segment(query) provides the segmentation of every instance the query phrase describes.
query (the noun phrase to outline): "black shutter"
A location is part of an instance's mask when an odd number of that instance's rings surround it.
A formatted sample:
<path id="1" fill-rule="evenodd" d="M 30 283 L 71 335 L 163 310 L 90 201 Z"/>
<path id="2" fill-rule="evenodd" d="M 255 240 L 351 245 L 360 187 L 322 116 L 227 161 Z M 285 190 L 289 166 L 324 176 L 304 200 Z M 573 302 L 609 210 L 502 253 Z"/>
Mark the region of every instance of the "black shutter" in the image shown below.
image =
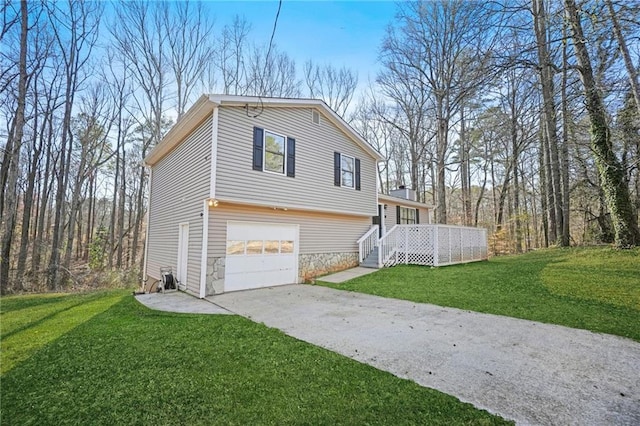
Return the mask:
<path id="1" fill-rule="evenodd" d="M 361 190 L 361 186 L 360 167 L 360 161 L 359 159 L 355 159 L 355 189 L 357 190 Z"/>
<path id="2" fill-rule="evenodd" d="M 287 161 L 286 168 L 287 168 L 286 172 L 288 177 L 295 177 L 295 139 L 287 137 Z"/>
<path id="3" fill-rule="evenodd" d="M 420 223 L 419 216 L 419 209 L 416 208 L 415 210 L 416 224 L 419 224 Z"/>
<path id="4" fill-rule="evenodd" d="M 253 134 L 253 170 L 257 170 L 261 171 L 263 170 L 264 132 L 263 128 L 254 127 Z"/>
<path id="5" fill-rule="evenodd" d="M 334 185 L 337 186 L 341 186 L 341 156 L 339 152 L 334 152 Z"/>
<path id="6" fill-rule="evenodd" d="M 400 224 L 401 222 L 401 208 L 400 206 L 396 206 L 397 220 L 397 224 Z"/>

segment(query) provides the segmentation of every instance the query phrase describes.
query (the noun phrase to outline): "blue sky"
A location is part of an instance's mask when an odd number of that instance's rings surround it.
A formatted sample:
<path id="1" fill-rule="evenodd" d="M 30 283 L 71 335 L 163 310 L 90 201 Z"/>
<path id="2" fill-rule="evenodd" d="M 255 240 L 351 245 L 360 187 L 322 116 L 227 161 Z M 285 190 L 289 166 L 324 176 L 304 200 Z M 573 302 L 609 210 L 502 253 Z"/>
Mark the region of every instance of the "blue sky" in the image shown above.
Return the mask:
<path id="1" fill-rule="evenodd" d="M 297 65 L 301 68 L 306 60 L 311 59 L 319 63 L 330 63 L 336 67 L 346 66 L 357 71 L 361 88 L 366 83 L 368 76 L 374 81 L 378 67 L 377 61 L 379 48 L 387 27 L 395 15 L 396 3 L 392 1 L 321 1 L 283 0 L 274 40 L 279 49 L 287 53 L 296 60 Z M 279 2 L 271 0 L 261 1 L 210 1 L 208 7 L 215 18 L 216 26 L 220 27 L 231 22 L 235 15 L 244 16 L 252 27 L 251 38 L 258 44 L 267 44 L 271 35 Z"/>

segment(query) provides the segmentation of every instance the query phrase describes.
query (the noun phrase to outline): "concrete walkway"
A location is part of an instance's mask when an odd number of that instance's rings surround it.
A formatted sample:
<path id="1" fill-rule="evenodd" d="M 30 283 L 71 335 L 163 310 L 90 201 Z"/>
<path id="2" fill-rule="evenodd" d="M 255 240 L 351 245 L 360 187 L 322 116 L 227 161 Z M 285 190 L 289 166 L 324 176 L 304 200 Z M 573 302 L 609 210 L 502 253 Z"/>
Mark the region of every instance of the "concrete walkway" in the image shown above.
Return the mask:
<path id="1" fill-rule="evenodd" d="M 153 293 L 138 295 L 135 296 L 139 302 L 151 309 L 168 312 L 185 313 L 212 314 L 233 314 L 233 313 L 205 299 L 199 299 L 183 292 L 172 291 L 164 293 Z"/>
<path id="2" fill-rule="evenodd" d="M 331 283 L 340 283 L 356 278 L 373 273 L 378 271 L 378 269 L 369 268 L 361 267 L 356 267 L 325 276 L 319 277 L 316 279 L 319 281 L 323 281 Z"/>
<path id="3" fill-rule="evenodd" d="M 328 349 L 426 386 L 455 396 L 478 407 L 525 425 L 640 425 L 640 344 L 624 338 L 540 323 L 336 290 L 318 286 L 292 285 L 224 294 L 211 297 L 211 301 L 231 311 L 280 330 L 291 336 Z"/>

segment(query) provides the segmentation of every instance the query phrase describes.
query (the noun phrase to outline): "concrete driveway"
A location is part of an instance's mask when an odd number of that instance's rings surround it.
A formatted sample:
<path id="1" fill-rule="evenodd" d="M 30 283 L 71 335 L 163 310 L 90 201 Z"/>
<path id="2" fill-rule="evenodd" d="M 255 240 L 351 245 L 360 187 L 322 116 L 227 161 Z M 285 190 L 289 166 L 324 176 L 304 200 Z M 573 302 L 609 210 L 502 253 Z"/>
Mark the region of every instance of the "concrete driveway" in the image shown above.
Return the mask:
<path id="1" fill-rule="evenodd" d="M 341 354 L 425 386 L 456 396 L 461 400 L 524 425 L 640 425 L 640 344 L 624 338 L 535 322 L 336 290 L 318 286 L 293 285 L 212 296 L 209 300 L 233 312 L 282 331 L 291 336 Z"/>

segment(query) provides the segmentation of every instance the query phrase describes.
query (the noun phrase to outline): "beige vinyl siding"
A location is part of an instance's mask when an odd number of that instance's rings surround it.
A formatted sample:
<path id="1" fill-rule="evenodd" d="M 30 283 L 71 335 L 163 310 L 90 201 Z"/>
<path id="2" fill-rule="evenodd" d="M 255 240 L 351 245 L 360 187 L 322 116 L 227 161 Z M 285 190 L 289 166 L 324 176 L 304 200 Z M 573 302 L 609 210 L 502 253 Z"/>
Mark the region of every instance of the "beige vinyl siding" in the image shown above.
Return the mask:
<path id="1" fill-rule="evenodd" d="M 397 205 L 403 206 L 402 202 L 400 201 L 396 202 L 384 201 L 384 202 L 380 201 L 388 206 L 385 211 L 385 225 L 387 233 L 391 228 L 397 224 Z M 427 208 L 424 208 L 418 208 L 419 212 L 419 224 L 429 224 L 429 212 Z M 413 206 L 404 206 L 408 208 L 416 208 Z"/>
<path id="2" fill-rule="evenodd" d="M 210 183 L 210 165 L 212 134 L 212 120 L 210 116 L 192 132 L 184 141 L 153 167 L 149 208 L 149 223 L 147 273 L 150 277 L 159 278 L 160 267 L 172 267 L 175 274 L 177 268 L 179 223 L 189 222 L 189 235 L 187 281 L 187 290 L 199 295 L 202 245 L 203 202 L 209 197 Z"/>
<path id="3" fill-rule="evenodd" d="M 371 218 L 365 217 L 327 214 L 289 210 L 285 211 L 259 207 L 236 205 L 222 203 L 217 207 L 210 209 L 209 226 L 209 257 L 222 257 L 226 255 L 226 231 L 227 221 L 239 221 L 290 224 L 299 224 L 300 254 L 358 252 L 357 240 L 371 227 Z"/>
<path id="4" fill-rule="evenodd" d="M 216 179 L 216 197 L 283 206 L 293 206 L 321 210 L 333 210 L 337 212 L 360 214 L 372 216 L 376 214 L 376 162 L 373 158 L 322 115 L 319 125 L 312 123 L 312 108 L 265 108 L 257 111 L 236 107 L 219 107 L 218 157 Z M 252 170 L 253 146 L 253 126 L 296 139 L 295 178 L 268 172 Z M 334 186 L 334 151 L 360 159 L 361 163 L 361 190 Z"/>

